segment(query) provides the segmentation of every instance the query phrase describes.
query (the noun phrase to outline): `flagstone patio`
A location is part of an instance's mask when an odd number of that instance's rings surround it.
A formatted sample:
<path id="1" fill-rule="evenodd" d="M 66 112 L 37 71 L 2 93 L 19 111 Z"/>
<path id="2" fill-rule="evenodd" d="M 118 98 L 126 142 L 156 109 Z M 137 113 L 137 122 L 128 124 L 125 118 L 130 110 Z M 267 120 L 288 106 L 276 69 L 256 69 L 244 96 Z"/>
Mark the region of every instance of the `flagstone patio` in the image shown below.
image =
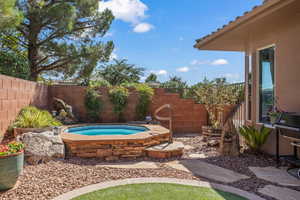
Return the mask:
<path id="1" fill-rule="evenodd" d="M 295 177 L 291 176 L 286 170 L 285 168 L 281 169 L 273 167 L 249 167 L 249 168 L 258 178 L 266 180 L 270 182 L 275 183 L 279 185 L 288 186 L 300 186 L 300 180 Z"/>
<path id="2" fill-rule="evenodd" d="M 278 200 L 299 200 L 300 198 L 300 192 L 295 190 L 290 189 L 282 187 L 280 187 L 272 185 L 268 185 L 263 188 L 259 190 L 260 193 L 274 198 Z"/>

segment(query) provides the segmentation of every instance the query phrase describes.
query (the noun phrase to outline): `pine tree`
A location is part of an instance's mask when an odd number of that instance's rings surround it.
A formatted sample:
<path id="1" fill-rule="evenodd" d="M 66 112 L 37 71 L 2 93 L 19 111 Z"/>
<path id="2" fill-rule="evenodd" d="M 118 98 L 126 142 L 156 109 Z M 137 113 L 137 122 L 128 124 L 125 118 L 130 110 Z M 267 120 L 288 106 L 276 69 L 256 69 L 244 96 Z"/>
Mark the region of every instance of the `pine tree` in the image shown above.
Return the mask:
<path id="1" fill-rule="evenodd" d="M 99 62 L 104 62 L 108 61 L 114 46 L 112 41 L 104 43 L 99 40 L 106 34 L 114 18 L 110 10 L 106 10 L 100 13 L 98 10 L 99 0 L 17 0 L 17 7 L 24 17 L 22 21 L 16 28 L 17 34 L 5 33 L 8 37 L 20 36 L 14 38 L 20 47 L 26 50 L 30 69 L 30 78 L 35 81 L 42 74 L 46 72 L 56 72 L 62 74 L 67 77 L 77 77 L 86 78 L 91 74 Z"/>

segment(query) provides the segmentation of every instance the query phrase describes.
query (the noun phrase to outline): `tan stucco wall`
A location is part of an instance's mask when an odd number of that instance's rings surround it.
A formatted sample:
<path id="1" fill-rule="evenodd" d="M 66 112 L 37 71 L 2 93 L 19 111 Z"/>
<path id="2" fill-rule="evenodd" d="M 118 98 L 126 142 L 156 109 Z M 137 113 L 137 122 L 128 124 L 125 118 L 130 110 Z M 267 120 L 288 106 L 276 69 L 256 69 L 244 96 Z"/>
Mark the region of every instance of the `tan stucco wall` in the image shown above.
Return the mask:
<path id="1" fill-rule="evenodd" d="M 274 44 L 276 48 L 275 53 L 275 94 L 278 99 L 278 104 L 282 110 L 292 112 L 300 112 L 300 13 L 294 14 L 285 13 L 280 16 L 264 20 L 263 21 L 267 25 L 262 27 L 262 24 L 256 23 L 260 28 L 249 32 L 249 39 L 247 42 L 247 53 L 252 55 L 253 84 L 252 113 L 252 122 L 257 122 L 258 110 L 258 68 L 257 51 L 260 49 Z M 275 135 L 273 132 L 264 148 L 268 153 L 275 154 Z M 292 149 L 288 141 L 281 139 L 281 150 L 286 153 L 291 152 Z"/>

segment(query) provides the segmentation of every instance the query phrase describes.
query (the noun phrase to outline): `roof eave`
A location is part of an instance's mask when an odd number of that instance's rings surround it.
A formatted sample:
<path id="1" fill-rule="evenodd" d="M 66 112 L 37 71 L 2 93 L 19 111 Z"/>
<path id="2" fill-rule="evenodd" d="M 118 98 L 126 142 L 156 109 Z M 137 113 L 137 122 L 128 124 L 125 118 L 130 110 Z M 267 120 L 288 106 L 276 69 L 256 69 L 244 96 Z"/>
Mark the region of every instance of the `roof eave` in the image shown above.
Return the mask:
<path id="1" fill-rule="evenodd" d="M 277 5 L 278 4 L 282 4 L 286 5 L 296 0 L 269 0 L 264 2 L 265 3 L 260 6 L 255 6 L 252 11 L 245 12 L 243 16 L 239 16 L 234 20 L 229 22 L 229 24 L 225 25 L 221 28 L 217 29 L 217 31 L 213 32 L 210 34 L 204 37 L 197 40 L 196 39 L 196 43 L 193 48 L 196 48 L 200 50 L 207 50 L 205 47 L 211 42 L 225 34 L 233 30 L 239 26 L 246 23 L 252 19 L 258 16 L 267 14 L 265 11 L 270 8 Z"/>

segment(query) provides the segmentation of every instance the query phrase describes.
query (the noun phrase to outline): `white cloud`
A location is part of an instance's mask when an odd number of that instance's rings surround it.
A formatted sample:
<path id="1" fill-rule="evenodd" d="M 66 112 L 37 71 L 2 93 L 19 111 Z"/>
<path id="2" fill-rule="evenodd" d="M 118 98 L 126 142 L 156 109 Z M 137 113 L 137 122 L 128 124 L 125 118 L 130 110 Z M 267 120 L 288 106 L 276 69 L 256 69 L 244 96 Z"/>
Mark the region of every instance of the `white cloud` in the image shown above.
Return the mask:
<path id="1" fill-rule="evenodd" d="M 211 62 L 211 65 L 216 65 L 214 66 L 221 65 L 226 65 L 230 63 L 225 59 L 216 59 L 218 60 L 213 60 L 215 61 Z"/>
<path id="2" fill-rule="evenodd" d="M 159 75 L 166 75 L 168 72 L 165 70 L 160 70 L 156 73 Z"/>
<path id="3" fill-rule="evenodd" d="M 189 63 L 192 65 L 211 65 L 215 66 L 222 65 L 226 65 L 230 63 L 225 59 L 217 59 L 213 61 L 205 60 L 200 60 L 194 59 L 196 60 L 193 60 Z"/>
<path id="4" fill-rule="evenodd" d="M 141 23 L 137 24 L 134 28 L 133 31 L 137 33 L 144 33 L 149 31 L 154 28 L 154 26 L 150 24 L 146 23 Z"/>
<path id="5" fill-rule="evenodd" d="M 119 19 L 123 21 L 128 22 L 135 24 L 139 23 L 142 19 L 146 18 L 146 14 L 145 13 L 148 9 L 147 5 L 146 5 L 142 2 L 139 0 L 110 0 L 106 1 L 101 1 L 99 4 L 99 10 L 100 12 L 106 10 L 104 9 L 108 9 L 111 10 L 116 19 Z"/>
<path id="6" fill-rule="evenodd" d="M 134 27 L 133 31 L 138 33 L 142 33 L 150 31 L 154 26 L 148 23 L 141 22 L 146 18 L 147 18 L 146 12 L 150 8 L 140 0 L 107 0 L 105 1 L 101 1 L 99 4 L 99 11 L 101 12 L 107 9 L 111 10 L 116 19 L 129 23 Z"/>
<path id="7" fill-rule="evenodd" d="M 203 60 L 205 61 L 203 61 L 195 59 L 196 60 L 191 61 L 191 63 L 189 64 L 194 65 L 201 65 L 208 64 L 211 62 L 209 61 Z"/>
<path id="8" fill-rule="evenodd" d="M 157 75 L 167 75 L 168 73 L 166 70 L 162 69 L 160 70 L 151 70 L 150 73 L 153 73 Z"/>
<path id="9" fill-rule="evenodd" d="M 187 72 L 191 69 L 189 67 L 185 66 L 186 67 L 177 68 L 176 71 L 181 72 Z"/>

